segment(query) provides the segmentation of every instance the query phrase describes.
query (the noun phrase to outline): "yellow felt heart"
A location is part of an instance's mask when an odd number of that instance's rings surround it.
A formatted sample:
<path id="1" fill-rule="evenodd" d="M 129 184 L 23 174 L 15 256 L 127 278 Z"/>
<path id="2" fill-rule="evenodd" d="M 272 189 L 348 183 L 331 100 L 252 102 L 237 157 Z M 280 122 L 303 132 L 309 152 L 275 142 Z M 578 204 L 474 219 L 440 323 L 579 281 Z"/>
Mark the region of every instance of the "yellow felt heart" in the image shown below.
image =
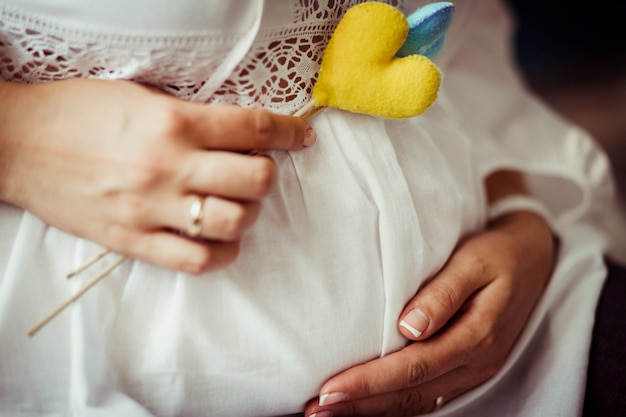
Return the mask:
<path id="1" fill-rule="evenodd" d="M 350 8 L 339 23 L 324 53 L 318 80 L 312 93 L 313 99 L 318 107 L 334 107 L 354 112 L 394 119 L 412 117 L 424 112 L 436 99 L 441 78 L 440 70 L 427 58 L 416 54 L 398 59 L 395 54 L 405 41 L 409 30 L 408 24 L 403 14 L 392 6 L 375 2 L 367 2 Z"/>

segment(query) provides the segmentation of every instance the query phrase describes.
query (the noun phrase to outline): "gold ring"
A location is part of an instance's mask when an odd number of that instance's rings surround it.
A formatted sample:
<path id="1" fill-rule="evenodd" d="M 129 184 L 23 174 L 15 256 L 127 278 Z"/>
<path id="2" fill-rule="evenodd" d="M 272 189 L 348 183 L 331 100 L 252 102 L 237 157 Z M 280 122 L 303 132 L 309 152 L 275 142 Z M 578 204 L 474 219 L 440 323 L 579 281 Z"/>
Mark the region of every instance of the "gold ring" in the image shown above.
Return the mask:
<path id="1" fill-rule="evenodd" d="M 189 215 L 190 213 L 189 221 L 186 233 L 188 236 L 193 238 L 198 237 L 201 233 L 202 229 L 203 211 L 204 199 L 199 197 L 200 196 L 195 196 L 195 198 L 191 205 Z"/>

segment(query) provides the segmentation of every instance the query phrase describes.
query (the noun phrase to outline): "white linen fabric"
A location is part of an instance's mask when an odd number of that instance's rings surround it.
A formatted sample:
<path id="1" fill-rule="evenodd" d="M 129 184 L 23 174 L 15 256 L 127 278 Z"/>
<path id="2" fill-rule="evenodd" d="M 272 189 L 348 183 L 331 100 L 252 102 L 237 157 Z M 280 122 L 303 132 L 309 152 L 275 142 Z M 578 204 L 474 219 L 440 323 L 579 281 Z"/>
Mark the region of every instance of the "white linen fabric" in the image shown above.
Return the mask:
<path id="1" fill-rule="evenodd" d="M 326 379 L 345 368 L 401 348 L 406 342 L 397 331 L 397 318 L 407 300 L 441 267 L 460 238 L 483 227 L 486 210 L 482 179 L 493 170 L 506 167 L 524 170 L 536 196 L 551 209 L 562 244 L 558 265 L 547 290 L 503 370 L 493 379 L 443 407 L 436 415 L 525 416 L 576 415 L 580 409 L 594 308 L 605 274 L 602 259 L 605 238 L 595 225 L 596 218 L 610 203 L 611 188 L 606 159 L 585 133 L 558 118 L 526 93 L 509 64 L 506 33 L 510 28 L 505 10 L 493 0 L 457 1 L 455 19 L 443 51 L 436 61 L 445 75 L 439 99 L 422 117 L 394 122 L 327 108 L 312 120 L 319 143 L 301 152 L 270 152 L 279 167 L 279 184 L 264 203 L 260 218 L 244 239 L 240 257 L 231 267 L 197 278 L 129 260 L 33 338 L 26 337 L 26 329 L 83 285 L 83 281 L 67 282 L 63 276 L 102 248 L 56 229 L 18 208 L 0 202 L 0 415 L 18 416 L 274 416 L 298 413 Z M 0 78 L 20 82 L 46 82 L 75 76 L 108 79 L 129 79 L 153 85 L 184 99 L 264 108 L 289 114 L 308 101 L 325 44 L 338 20 L 352 2 L 177 0 L 110 0 L 104 3 L 81 0 L 4 0 L 0 2 Z M 392 3 L 408 15 L 424 1 L 400 1 Z"/>

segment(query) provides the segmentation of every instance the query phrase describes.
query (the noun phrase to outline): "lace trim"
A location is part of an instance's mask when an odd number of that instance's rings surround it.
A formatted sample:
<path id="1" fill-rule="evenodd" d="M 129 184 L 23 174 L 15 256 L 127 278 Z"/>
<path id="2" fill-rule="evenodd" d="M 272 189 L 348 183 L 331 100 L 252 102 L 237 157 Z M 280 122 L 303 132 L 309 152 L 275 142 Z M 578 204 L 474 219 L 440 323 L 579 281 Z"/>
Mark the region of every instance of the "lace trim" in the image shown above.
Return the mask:
<path id="1" fill-rule="evenodd" d="M 183 99 L 190 99 L 202 86 L 222 60 L 237 39 L 208 31 L 203 33 L 169 34 L 158 36 L 139 34 L 118 34 L 99 32 L 85 28 L 62 25 L 50 19 L 36 16 L 6 6 L 0 9 L 0 79 L 32 83 L 79 77 L 106 79 L 127 79 L 152 85 Z M 310 96 L 324 49 L 339 19 L 348 8 L 360 1 L 356 0 L 300 0 L 289 26 L 281 30 L 262 28 L 250 51 L 219 90 L 211 98 L 209 102 L 235 104 L 246 107 L 263 107 L 277 112 L 290 113 L 303 105 Z M 404 0 L 391 0 L 391 4 L 402 9 Z"/>

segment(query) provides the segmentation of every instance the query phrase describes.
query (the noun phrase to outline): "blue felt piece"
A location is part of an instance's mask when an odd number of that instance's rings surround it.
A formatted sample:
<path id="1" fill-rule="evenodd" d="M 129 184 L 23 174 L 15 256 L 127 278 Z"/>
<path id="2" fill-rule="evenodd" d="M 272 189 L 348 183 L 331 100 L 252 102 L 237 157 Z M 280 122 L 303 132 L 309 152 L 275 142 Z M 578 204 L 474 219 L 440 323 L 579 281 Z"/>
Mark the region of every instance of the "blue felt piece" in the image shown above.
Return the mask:
<path id="1" fill-rule="evenodd" d="M 435 57 L 441 50 L 445 41 L 445 37 L 447 30 L 451 24 L 454 13 L 454 7 L 453 3 L 447 2 L 438 2 L 428 4 L 418 9 L 410 15 L 407 19 L 409 26 L 409 33 L 404 43 L 395 56 L 402 57 L 413 55 L 422 55 L 431 59 Z"/>

